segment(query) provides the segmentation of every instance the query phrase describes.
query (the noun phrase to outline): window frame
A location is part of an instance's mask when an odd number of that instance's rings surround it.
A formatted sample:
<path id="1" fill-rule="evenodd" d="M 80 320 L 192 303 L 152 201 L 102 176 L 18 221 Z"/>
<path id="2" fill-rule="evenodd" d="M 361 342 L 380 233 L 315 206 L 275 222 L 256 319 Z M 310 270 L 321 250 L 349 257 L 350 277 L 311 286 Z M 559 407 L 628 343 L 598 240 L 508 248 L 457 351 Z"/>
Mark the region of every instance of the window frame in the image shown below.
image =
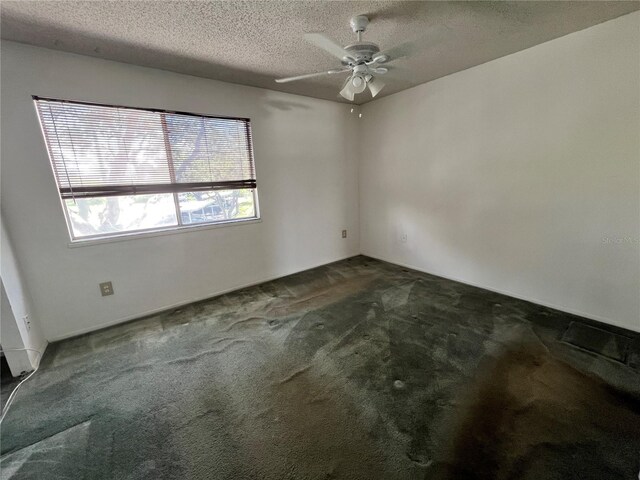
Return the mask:
<path id="1" fill-rule="evenodd" d="M 257 181 L 255 187 L 250 189 L 253 197 L 254 215 L 246 218 L 212 221 L 189 224 L 183 224 L 178 195 L 185 192 L 176 191 L 172 192 L 177 224 L 169 226 L 164 226 L 109 233 L 100 233 L 93 235 L 75 236 L 69 210 L 60 192 L 54 161 L 44 127 L 38 109 L 37 101 L 41 100 L 101 107 L 140 110 L 161 114 L 162 116 L 163 134 L 166 135 L 165 115 L 170 114 L 226 120 L 234 120 L 246 122 L 246 127 L 248 131 L 248 146 L 257 179 L 257 169 L 255 160 L 251 119 L 247 117 L 238 117 L 215 115 L 164 109 L 132 106 L 62 99 L 32 95 L 32 99 L 36 115 L 54 179 L 58 198 L 62 209 L 70 240 L 69 246 L 72 247 L 115 242 L 209 229 L 258 223 L 262 222 L 259 200 Z M 174 167 L 173 159 L 168 151 L 167 161 L 172 172 Z M 244 190 L 242 188 L 228 190 Z"/>

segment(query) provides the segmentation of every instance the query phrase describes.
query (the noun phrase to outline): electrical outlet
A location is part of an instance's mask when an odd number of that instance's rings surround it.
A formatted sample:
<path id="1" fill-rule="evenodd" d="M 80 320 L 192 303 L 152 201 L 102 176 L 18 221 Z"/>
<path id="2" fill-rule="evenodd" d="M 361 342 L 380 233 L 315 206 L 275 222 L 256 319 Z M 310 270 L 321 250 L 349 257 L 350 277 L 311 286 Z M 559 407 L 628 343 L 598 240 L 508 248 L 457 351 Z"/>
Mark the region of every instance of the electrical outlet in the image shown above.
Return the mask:
<path id="1" fill-rule="evenodd" d="M 342 238 L 347 238 L 347 230 L 342 230 Z"/>
<path id="2" fill-rule="evenodd" d="M 408 237 L 406 233 L 402 233 L 400 239 L 401 243 L 407 243 Z"/>
<path id="3" fill-rule="evenodd" d="M 28 314 L 23 317 L 23 321 L 25 325 L 26 330 L 29 331 L 30 331 L 30 321 L 29 316 Z"/>
<path id="4" fill-rule="evenodd" d="M 114 293 L 112 283 L 111 281 L 107 281 L 109 282 L 104 282 L 99 284 L 100 291 L 102 296 L 106 296 L 113 295 Z"/>

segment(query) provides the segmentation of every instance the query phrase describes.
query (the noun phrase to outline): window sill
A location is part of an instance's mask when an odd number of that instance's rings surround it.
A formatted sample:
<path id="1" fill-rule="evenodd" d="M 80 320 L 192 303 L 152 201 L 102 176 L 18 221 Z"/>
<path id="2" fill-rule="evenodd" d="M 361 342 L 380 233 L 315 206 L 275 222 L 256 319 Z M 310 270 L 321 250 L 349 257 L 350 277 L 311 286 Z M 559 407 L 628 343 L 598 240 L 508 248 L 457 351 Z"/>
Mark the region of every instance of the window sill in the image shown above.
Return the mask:
<path id="1" fill-rule="evenodd" d="M 117 235 L 84 239 L 74 240 L 68 243 L 68 248 L 73 248 L 84 247 L 102 244 L 130 241 L 146 238 L 186 233 L 218 228 L 254 224 L 263 222 L 261 218 L 253 218 L 249 219 L 235 220 L 211 224 L 172 227 L 158 230 L 128 233 L 125 233 Z"/>

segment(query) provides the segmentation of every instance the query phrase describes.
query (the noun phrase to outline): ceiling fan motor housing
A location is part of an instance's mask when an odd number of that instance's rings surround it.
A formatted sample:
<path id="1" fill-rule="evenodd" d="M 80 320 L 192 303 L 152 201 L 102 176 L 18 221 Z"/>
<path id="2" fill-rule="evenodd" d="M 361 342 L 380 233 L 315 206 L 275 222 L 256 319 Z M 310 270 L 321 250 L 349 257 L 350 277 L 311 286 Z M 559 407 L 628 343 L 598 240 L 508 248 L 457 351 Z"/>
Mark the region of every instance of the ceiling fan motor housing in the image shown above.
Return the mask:
<path id="1" fill-rule="evenodd" d="M 371 61 L 374 55 L 380 51 L 380 50 L 377 44 L 370 42 L 360 42 L 343 47 L 344 49 L 350 53 L 351 58 L 345 56 L 342 60 L 342 65 L 356 65 Z"/>

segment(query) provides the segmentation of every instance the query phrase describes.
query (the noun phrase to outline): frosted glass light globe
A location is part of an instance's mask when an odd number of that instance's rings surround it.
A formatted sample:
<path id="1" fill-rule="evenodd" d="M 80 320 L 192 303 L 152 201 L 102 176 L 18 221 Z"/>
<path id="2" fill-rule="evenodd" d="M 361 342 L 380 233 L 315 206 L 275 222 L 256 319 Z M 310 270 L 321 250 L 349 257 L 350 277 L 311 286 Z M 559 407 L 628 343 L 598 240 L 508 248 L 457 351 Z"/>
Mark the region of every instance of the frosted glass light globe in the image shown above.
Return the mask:
<path id="1" fill-rule="evenodd" d="M 352 79 L 352 85 L 354 88 L 354 92 L 357 93 L 361 93 L 365 90 L 366 86 L 366 83 L 364 79 L 360 76 L 354 76 Z"/>

